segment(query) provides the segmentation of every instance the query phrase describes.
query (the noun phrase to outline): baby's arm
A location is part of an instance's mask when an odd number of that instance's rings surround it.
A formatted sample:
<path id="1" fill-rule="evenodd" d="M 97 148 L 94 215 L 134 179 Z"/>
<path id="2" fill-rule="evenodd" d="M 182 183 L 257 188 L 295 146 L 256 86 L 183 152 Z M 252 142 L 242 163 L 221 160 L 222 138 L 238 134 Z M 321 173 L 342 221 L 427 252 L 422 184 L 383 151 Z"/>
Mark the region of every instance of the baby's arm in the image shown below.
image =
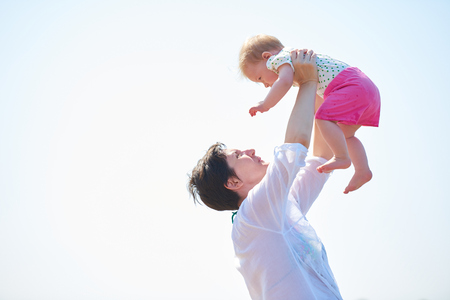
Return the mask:
<path id="1" fill-rule="evenodd" d="M 294 71 L 290 65 L 286 63 L 282 65 L 278 68 L 279 74 L 278 80 L 273 84 L 270 90 L 265 99 L 256 106 L 252 107 L 249 112 L 253 117 L 258 111 L 262 113 L 267 111 L 274 106 L 282 99 L 292 86 L 293 84 Z"/>

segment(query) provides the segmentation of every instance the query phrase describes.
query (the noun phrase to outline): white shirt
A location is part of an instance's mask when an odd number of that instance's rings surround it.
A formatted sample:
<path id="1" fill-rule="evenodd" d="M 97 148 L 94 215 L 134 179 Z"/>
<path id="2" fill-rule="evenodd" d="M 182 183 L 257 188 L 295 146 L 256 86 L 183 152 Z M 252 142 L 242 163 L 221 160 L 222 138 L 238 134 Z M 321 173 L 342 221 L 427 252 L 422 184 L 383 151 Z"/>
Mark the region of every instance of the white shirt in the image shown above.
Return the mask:
<path id="1" fill-rule="evenodd" d="M 305 161 L 307 150 L 302 144 L 285 144 L 275 149 L 274 159 L 269 166 L 266 174 L 262 181 L 249 192 L 248 196 L 242 203 L 234 221 L 232 235 L 236 256 L 237 268 L 243 276 L 252 299 L 276 300 L 323 299 L 342 299 L 338 288 L 328 263 L 326 252 L 319 238 L 305 217 L 309 209 L 319 194 L 329 175 L 316 172 L 316 167 L 326 162 L 324 158 L 309 158 Z"/>

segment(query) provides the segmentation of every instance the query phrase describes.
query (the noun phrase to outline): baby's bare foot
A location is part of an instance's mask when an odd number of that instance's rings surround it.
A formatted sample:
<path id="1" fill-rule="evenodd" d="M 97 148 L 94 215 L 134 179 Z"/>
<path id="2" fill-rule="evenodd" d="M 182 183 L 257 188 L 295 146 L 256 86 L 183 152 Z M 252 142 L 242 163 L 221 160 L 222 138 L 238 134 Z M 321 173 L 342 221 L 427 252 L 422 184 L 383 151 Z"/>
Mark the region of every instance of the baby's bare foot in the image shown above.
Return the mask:
<path id="1" fill-rule="evenodd" d="M 316 168 L 319 173 L 329 173 L 334 170 L 337 169 L 345 169 L 351 166 L 351 161 L 348 157 L 346 158 L 338 158 L 334 156 L 329 161 L 322 165 Z"/>
<path id="2" fill-rule="evenodd" d="M 350 192 L 358 189 L 363 185 L 372 179 L 372 172 L 368 169 L 366 169 L 368 170 L 355 172 L 347 187 L 345 188 L 344 193 L 347 194 Z"/>

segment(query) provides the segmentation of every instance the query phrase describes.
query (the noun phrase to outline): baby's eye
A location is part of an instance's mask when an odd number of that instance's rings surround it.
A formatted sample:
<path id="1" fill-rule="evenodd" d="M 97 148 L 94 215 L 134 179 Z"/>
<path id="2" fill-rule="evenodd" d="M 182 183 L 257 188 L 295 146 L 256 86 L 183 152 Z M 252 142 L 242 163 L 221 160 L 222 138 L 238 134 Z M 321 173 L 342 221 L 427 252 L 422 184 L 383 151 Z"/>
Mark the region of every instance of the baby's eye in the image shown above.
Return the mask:
<path id="1" fill-rule="evenodd" d="M 260 82 L 261 78 L 261 77 L 259 77 L 258 79 Z"/>

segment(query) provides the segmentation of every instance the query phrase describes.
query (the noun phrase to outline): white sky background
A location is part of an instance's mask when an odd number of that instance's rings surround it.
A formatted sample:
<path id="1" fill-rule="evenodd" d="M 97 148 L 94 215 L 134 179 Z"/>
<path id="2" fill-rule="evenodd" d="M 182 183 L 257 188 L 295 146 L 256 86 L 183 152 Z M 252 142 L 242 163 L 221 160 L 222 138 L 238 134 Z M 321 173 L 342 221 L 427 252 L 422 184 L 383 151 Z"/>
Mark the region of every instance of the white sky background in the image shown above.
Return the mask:
<path id="1" fill-rule="evenodd" d="M 450 9 L 449 1 L 320 1 L 228 1 L 0 1 L 0 299 L 249 299 L 243 279 L 235 269 L 231 237 L 231 213 L 214 211 L 193 204 L 186 191 L 187 175 L 212 142 L 221 141 L 231 147 L 252 148 L 269 161 L 274 147 L 283 141 L 285 127 L 297 90 L 293 88 L 281 103 L 269 112 L 252 118 L 248 114 L 249 106 L 263 99 L 269 90 L 240 78 L 237 72 L 237 53 L 246 37 L 261 33 L 277 36 L 286 46 L 311 48 L 360 68 L 375 81 L 383 96 L 380 128 L 362 128 L 357 134 L 364 143 L 375 178 L 358 191 L 347 195 L 341 194 L 354 171 L 348 170 L 335 172 L 308 216 L 325 245 L 333 271 L 345 299 L 426 299 L 450 299 L 450 229 L 448 185 L 449 109 L 448 89 Z"/>

